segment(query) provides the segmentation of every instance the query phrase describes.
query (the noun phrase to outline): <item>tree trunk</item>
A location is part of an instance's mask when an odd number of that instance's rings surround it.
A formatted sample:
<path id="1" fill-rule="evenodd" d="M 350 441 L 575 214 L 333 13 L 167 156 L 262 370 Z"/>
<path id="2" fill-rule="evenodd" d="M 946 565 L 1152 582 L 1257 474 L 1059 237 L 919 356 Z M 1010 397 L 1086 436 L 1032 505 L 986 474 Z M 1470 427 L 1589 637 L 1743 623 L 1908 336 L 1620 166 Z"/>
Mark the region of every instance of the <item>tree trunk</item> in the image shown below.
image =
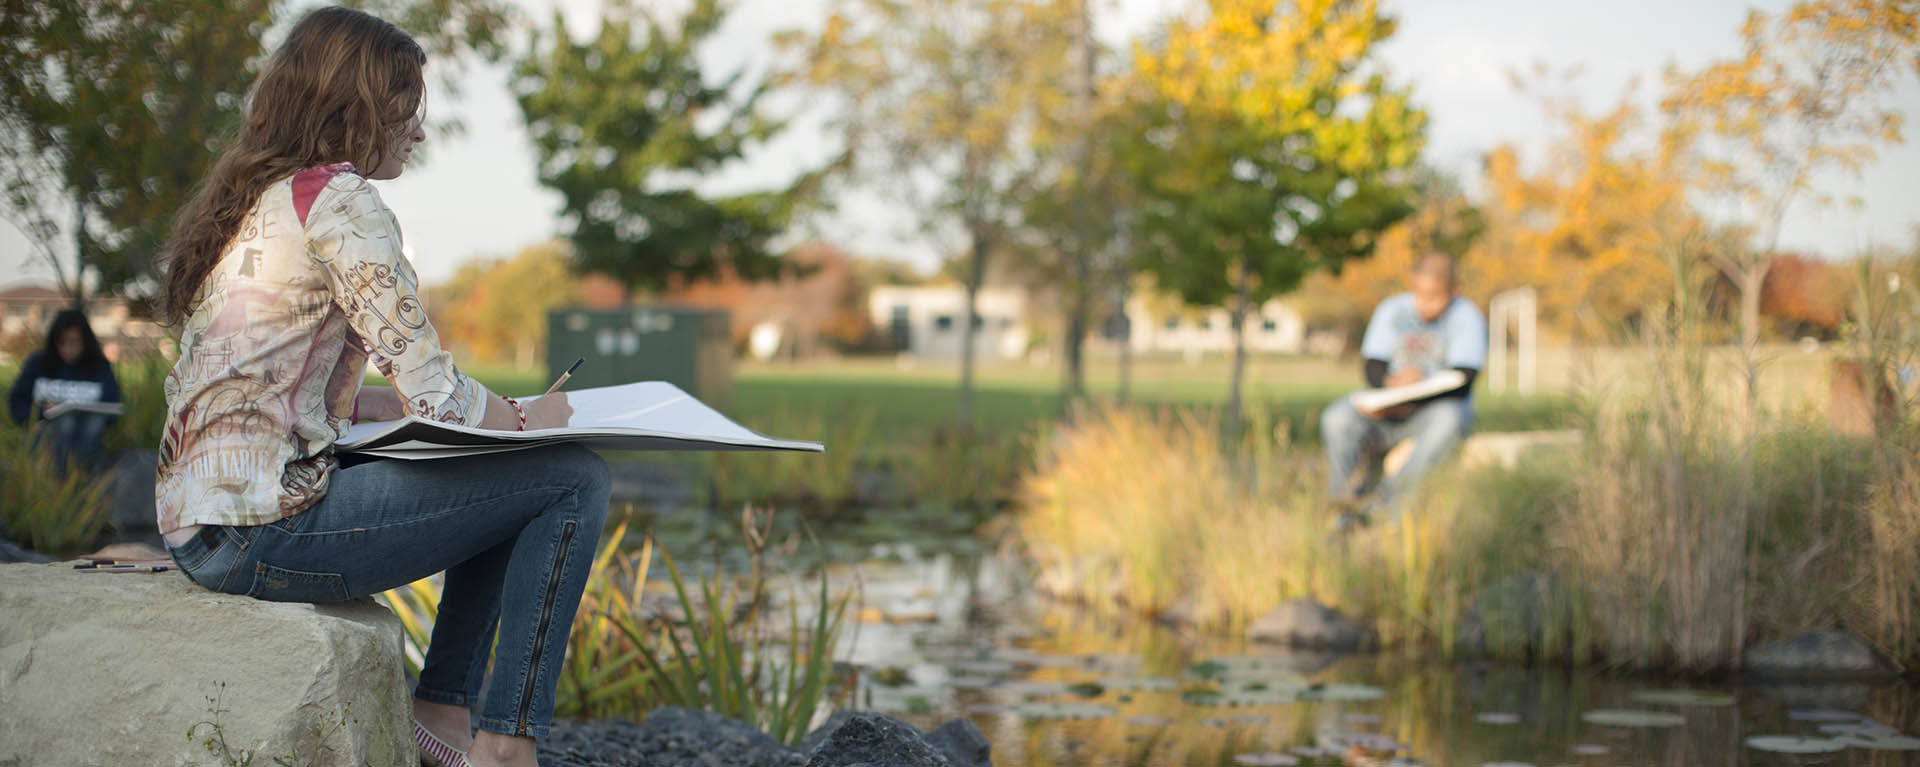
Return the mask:
<path id="1" fill-rule="evenodd" d="M 1127 313 L 1128 291 L 1123 287 L 1119 293 L 1119 309 L 1122 322 L 1121 344 L 1119 361 L 1117 402 L 1123 406 L 1128 403 L 1130 396 L 1132 350 L 1131 341 L 1134 329 L 1131 324 L 1131 316 Z"/>
<path id="2" fill-rule="evenodd" d="M 971 427 L 973 423 L 973 407 L 976 324 L 979 318 L 977 303 L 978 295 L 984 279 L 990 243 L 985 224 L 977 220 L 969 223 L 971 246 L 965 290 L 966 313 L 963 321 L 961 359 L 961 378 L 958 408 L 958 421 L 962 427 Z"/>
<path id="3" fill-rule="evenodd" d="M 1092 215 L 1088 199 L 1089 177 L 1094 148 L 1092 94 L 1094 86 L 1095 46 L 1092 35 L 1091 0 L 1081 0 L 1078 9 L 1078 33 L 1081 57 L 1078 75 L 1080 80 L 1075 89 L 1078 112 L 1083 124 L 1077 153 L 1080 177 L 1079 194 L 1075 195 L 1073 220 L 1078 230 L 1071 239 L 1073 250 L 1071 256 L 1073 271 L 1065 344 L 1066 367 L 1062 406 L 1070 415 L 1075 404 L 1086 396 L 1084 353 L 1092 291 L 1091 278 L 1093 252 Z"/>
<path id="4" fill-rule="evenodd" d="M 1250 263 L 1243 257 L 1240 261 L 1236 284 L 1236 298 L 1232 315 L 1231 328 L 1234 338 L 1234 353 L 1231 376 L 1230 390 L 1225 417 L 1225 430 L 1229 439 L 1237 439 L 1241 431 L 1243 381 L 1246 367 L 1245 320 L 1250 305 Z"/>
<path id="5" fill-rule="evenodd" d="M 1743 416 L 1746 427 L 1752 427 L 1757 413 L 1757 352 L 1762 291 L 1770 263 L 1763 260 L 1750 265 L 1739 274 L 1737 279 L 1741 301 L 1740 314 L 1743 372 Z"/>

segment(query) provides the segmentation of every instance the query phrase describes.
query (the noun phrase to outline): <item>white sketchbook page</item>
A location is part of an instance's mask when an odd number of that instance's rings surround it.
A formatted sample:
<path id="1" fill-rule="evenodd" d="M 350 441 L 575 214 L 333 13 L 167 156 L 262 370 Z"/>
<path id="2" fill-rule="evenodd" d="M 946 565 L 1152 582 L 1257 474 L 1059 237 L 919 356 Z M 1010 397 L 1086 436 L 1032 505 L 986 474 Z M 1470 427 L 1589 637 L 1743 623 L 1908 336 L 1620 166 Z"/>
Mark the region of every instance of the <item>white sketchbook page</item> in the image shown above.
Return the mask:
<path id="1" fill-rule="evenodd" d="M 1353 395 L 1352 402 L 1358 409 L 1376 411 L 1436 395 L 1459 387 L 1466 382 L 1465 373 L 1450 369 L 1427 377 L 1415 383 L 1402 386 L 1364 390 Z"/>
<path id="2" fill-rule="evenodd" d="M 113 415 L 120 415 L 124 413 L 124 403 L 112 402 L 70 402 L 57 402 L 51 405 L 45 413 L 45 417 L 51 418 L 72 411 L 82 411 Z"/>
<path id="3" fill-rule="evenodd" d="M 534 443 L 578 441 L 606 449 L 768 449 L 818 452 L 824 449 L 819 443 L 769 438 L 738 425 L 667 382 L 642 382 L 617 386 L 585 389 L 567 393 L 573 412 L 569 427 L 526 431 L 501 431 L 429 422 L 412 417 L 400 421 L 354 424 L 338 445 L 343 450 L 365 449 L 382 454 L 410 451 L 430 451 L 441 457 L 527 447 Z M 396 442 L 389 438 L 404 429 L 412 439 Z M 438 432 L 446 441 L 431 438 Z"/>

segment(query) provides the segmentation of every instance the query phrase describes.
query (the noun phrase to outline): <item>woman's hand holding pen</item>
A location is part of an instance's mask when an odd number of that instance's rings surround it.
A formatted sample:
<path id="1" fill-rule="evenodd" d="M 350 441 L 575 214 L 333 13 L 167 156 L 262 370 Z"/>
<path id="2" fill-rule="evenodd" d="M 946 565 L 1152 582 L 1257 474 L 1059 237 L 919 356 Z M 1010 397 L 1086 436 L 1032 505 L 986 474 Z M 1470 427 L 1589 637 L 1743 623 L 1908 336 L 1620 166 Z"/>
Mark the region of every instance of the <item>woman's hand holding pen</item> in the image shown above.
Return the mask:
<path id="1" fill-rule="evenodd" d="M 551 428 L 563 428 L 568 426 L 573 411 L 565 392 L 557 392 L 522 401 L 527 417 L 527 430 Z"/>

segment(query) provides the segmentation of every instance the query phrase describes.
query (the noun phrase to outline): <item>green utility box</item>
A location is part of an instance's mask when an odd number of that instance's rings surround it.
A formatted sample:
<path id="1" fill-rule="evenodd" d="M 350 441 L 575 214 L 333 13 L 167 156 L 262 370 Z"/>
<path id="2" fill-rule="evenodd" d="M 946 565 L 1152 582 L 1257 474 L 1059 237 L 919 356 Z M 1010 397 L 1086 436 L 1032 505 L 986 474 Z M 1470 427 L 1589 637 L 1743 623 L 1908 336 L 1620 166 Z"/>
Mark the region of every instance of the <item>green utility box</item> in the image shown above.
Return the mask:
<path id="1" fill-rule="evenodd" d="M 725 404 L 731 391 L 732 355 L 729 316 L 726 311 L 677 307 L 650 306 L 607 310 L 581 309 L 557 309 L 549 311 L 547 364 L 550 382 L 582 356 L 586 360 L 565 388 L 584 388 L 656 380 L 670 382 L 712 406 Z"/>

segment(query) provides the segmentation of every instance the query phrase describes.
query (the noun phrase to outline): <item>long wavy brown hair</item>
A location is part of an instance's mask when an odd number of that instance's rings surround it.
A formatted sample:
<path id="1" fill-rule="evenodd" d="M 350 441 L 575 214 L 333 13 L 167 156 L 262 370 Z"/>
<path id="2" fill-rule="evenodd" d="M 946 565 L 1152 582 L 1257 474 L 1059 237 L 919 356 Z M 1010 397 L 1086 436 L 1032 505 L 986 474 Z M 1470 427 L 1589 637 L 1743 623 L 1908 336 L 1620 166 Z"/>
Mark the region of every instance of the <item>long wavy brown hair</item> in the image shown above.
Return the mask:
<path id="1" fill-rule="evenodd" d="M 201 187 L 179 213 L 160 260 L 165 272 L 159 310 L 166 323 L 178 325 L 192 313 L 201 284 L 222 256 L 268 185 L 304 169 L 349 161 L 364 174 L 380 167 L 419 111 L 424 95 L 424 51 L 410 36 L 393 25 L 365 12 L 330 6 L 310 13 L 298 22 L 252 84 L 239 134 L 217 159 Z"/>

